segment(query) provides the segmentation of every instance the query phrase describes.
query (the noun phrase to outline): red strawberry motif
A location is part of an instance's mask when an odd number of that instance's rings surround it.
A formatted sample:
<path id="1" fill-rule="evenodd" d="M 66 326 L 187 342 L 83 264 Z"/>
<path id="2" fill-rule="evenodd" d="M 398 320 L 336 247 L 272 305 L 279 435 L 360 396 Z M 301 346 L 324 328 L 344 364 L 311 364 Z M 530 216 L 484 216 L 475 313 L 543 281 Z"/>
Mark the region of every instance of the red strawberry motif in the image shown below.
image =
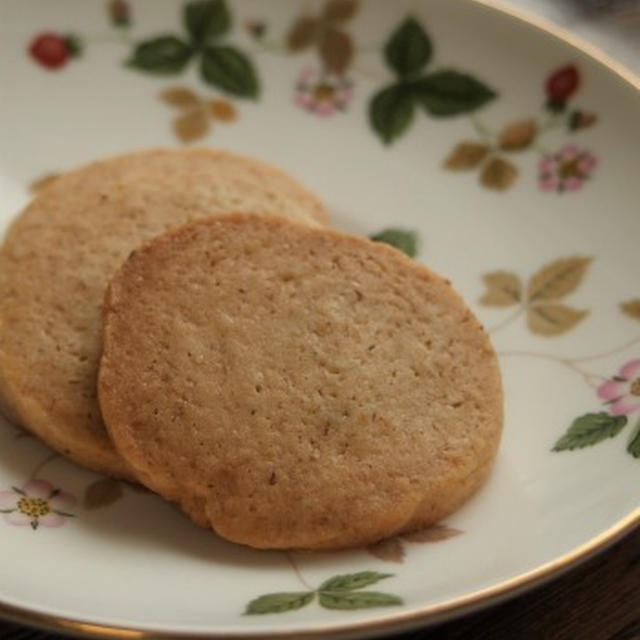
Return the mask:
<path id="1" fill-rule="evenodd" d="M 568 65 L 553 72 L 548 78 L 545 85 L 545 89 L 548 100 L 547 105 L 552 110 L 559 111 L 563 110 L 567 102 L 579 87 L 580 79 L 578 69 L 573 65 Z"/>
<path id="2" fill-rule="evenodd" d="M 29 45 L 29 53 L 37 62 L 46 68 L 51 70 L 61 68 L 67 64 L 69 57 L 78 55 L 80 51 L 79 43 L 77 39 L 72 36 L 65 36 L 52 32 L 44 32 L 36 36 Z"/>

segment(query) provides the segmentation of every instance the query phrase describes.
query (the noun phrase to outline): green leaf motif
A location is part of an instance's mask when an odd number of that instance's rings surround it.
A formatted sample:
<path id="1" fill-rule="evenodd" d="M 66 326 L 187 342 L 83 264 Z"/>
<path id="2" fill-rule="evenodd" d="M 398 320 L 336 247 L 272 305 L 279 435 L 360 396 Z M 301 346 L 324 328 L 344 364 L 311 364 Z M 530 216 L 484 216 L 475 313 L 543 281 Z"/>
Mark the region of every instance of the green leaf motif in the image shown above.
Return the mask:
<path id="1" fill-rule="evenodd" d="M 231 46 L 208 46 L 203 50 L 201 69 L 201 75 L 206 82 L 233 95 L 249 98 L 256 98 L 259 91 L 258 79 L 252 63 L 243 53 Z"/>
<path id="2" fill-rule="evenodd" d="M 285 592 L 269 594 L 259 597 L 253 600 L 247 605 L 245 615 L 256 615 L 287 612 L 302 608 L 311 602 L 315 596 L 315 592 L 311 591 L 307 592 Z"/>
<path id="3" fill-rule="evenodd" d="M 635 426 L 635 432 L 630 441 L 627 447 L 627 451 L 635 458 L 640 458 L 640 420 L 639 418 Z"/>
<path id="4" fill-rule="evenodd" d="M 195 45 L 202 45 L 209 41 L 226 33 L 231 28 L 231 16 L 224 0 L 196 0 L 186 4 L 184 10 L 184 19 L 185 25 Z"/>
<path id="5" fill-rule="evenodd" d="M 405 132 L 413 119 L 414 105 L 413 97 L 404 85 L 394 85 L 378 92 L 373 98 L 370 105 L 370 121 L 372 126 L 384 143 L 388 144 Z"/>
<path id="6" fill-rule="evenodd" d="M 406 254 L 410 257 L 414 257 L 417 253 L 418 239 L 416 232 L 393 228 L 390 228 L 376 234 L 371 235 L 370 239 L 377 242 L 382 242 L 390 245 L 398 249 Z"/>
<path id="7" fill-rule="evenodd" d="M 596 444 L 607 438 L 615 437 L 627 423 L 628 420 L 626 416 L 613 416 L 605 412 L 598 413 L 589 413 L 575 419 L 565 434 L 558 440 L 553 448 L 554 451 L 572 450 L 582 448 Z"/>
<path id="8" fill-rule="evenodd" d="M 321 592 L 328 591 L 332 592 L 357 590 L 369 585 L 374 584 L 381 580 L 392 576 L 394 574 L 383 573 L 372 571 L 357 572 L 359 573 L 336 575 L 321 584 L 318 590 Z"/>
<path id="9" fill-rule="evenodd" d="M 412 83 L 412 89 L 416 98 L 422 105 L 427 112 L 434 116 L 451 116 L 471 112 L 481 107 L 496 97 L 496 92 L 469 75 L 449 70 L 431 74 Z"/>
<path id="10" fill-rule="evenodd" d="M 403 604 L 402 599 L 395 595 L 377 592 L 361 591 L 349 591 L 327 592 L 320 591 L 319 596 L 319 602 L 321 606 L 328 609 L 345 610 L 351 610 L 371 608 L 383 606 L 394 606 Z"/>
<path id="11" fill-rule="evenodd" d="M 163 75 L 176 74 L 182 71 L 193 54 L 192 48 L 187 44 L 175 36 L 166 35 L 157 37 L 143 42 L 135 47 L 132 57 L 125 64 L 130 67 L 148 73 Z"/>
<path id="12" fill-rule="evenodd" d="M 388 64 L 403 78 L 420 71 L 431 58 L 433 49 L 429 37 L 418 22 L 413 17 L 408 17 L 392 35 L 386 45 L 384 53 Z"/>

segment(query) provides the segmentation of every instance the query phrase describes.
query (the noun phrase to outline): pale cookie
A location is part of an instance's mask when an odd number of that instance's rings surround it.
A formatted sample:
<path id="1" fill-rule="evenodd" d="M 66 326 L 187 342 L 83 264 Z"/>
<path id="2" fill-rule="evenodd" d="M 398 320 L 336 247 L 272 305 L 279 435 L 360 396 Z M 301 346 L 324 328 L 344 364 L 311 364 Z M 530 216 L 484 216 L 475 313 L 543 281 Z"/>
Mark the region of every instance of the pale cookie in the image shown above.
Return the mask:
<path id="1" fill-rule="evenodd" d="M 144 484 L 181 506 L 198 523 L 209 526 L 227 539 L 260 548 L 339 548 L 371 543 L 390 535 L 427 526 L 458 508 L 484 481 L 495 457 L 502 426 L 502 394 L 497 359 L 486 334 L 450 284 L 394 249 L 356 237 L 273 219 L 235 215 L 202 221 L 157 238 L 133 254 L 112 279 L 105 301 L 105 333 L 98 388 L 104 418 L 116 447 Z"/>
<path id="2" fill-rule="evenodd" d="M 200 150 L 152 150 L 109 159 L 63 175 L 44 187 L 11 227 L 0 255 L 0 394 L 6 413 L 39 436 L 47 443 L 84 466 L 118 476 L 130 476 L 130 471 L 114 450 L 103 425 L 96 397 L 96 380 L 102 333 L 102 302 L 109 277 L 136 246 L 151 237 L 199 218 L 238 210 L 259 214 L 274 214 L 315 225 L 323 209 L 318 199 L 281 172 L 256 161 L 229 153 Z"/>

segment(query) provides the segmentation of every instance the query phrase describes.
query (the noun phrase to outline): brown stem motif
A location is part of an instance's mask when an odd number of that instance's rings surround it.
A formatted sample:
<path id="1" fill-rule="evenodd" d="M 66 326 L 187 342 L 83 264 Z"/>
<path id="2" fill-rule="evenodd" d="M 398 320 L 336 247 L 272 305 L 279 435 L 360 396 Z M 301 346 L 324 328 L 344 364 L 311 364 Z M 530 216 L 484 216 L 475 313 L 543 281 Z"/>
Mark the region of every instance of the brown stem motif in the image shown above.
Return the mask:
<path id="1" fill-rule="evenodd" d="M 528 357 L 546 360 L 555 362 L 579 374 L 589 386 L 595 388 L 606 379 L 606 376 L 592 373 L 584 370 L 575 364 L 580 359 L 562 358 L 552 354 L 521 350 L 511 350 L 509 351 L 498 351 L 499 357 Z"/>
<path id="2" fill-rule="evenodd" d="M 306 589 L 310 591 L 314 589 L 305 579 L 300 570 L 294 557 L 292 552 L 285 552 L 284 554 L 288 562 L 293 570 L 296 577 L 302 586 Z"/>
<path id="3" fill-rule="evenodd" d="M 45 459 L 38 463 L 32 471 L 29 477 L 30 480 L 35 479 L 42 470 L 47 465 L 58 458 L 60 458 L 60 454 L 56 452 L 50 452 Z"/>
<path id="4" fill-rule="evenodd" d="M 591 355 L 573 359 L 572 362 L 586 362 L 603 358 L 618 354 L 628 349 L 633 346 L 640 344 L 640 334 L 629 341 L 608 350 Z"/>
<path id="5" fill-rule="evenodd" d="M 525 307 L 523 306 L 515 310 L 515 312 L 508 316 L 506 318 L 487 329 L 486 328 L 487 333 L 492 334 L 510 325 L 520 317 L 525 311 Z"/>

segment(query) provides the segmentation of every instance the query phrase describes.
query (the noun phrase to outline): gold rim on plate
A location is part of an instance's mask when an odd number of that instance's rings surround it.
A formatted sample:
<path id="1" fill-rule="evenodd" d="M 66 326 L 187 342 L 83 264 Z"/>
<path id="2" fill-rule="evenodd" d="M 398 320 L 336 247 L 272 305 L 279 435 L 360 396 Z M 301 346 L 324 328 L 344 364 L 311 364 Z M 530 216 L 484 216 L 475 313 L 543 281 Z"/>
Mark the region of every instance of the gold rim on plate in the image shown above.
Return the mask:
<path id="1" fill-rule="evenodd" d="M 605 549 L 640 525 L 640 506 L 616 524 L 570 552 L 523 574 L 470 594 L 434 605 L 428 605 L 409 612 L 383 616 L 369 622 L 320 625 L 302 632 L 297 630 L 274 632 L 257 631 L 253 633 L 205 632 L 179 633 L 149 629 L 138 629 L 100 624 L 42 613 L 0 602 L 0 616 L 10 620 L 57 632 L 63 632 L 86 637 L 126 640 L 189 640 L 211 638 L 232 638 L 236 640 L 277 639 L 334 637 L 353 638 L 371 633 L 377 635 L 387 632 L 401 632 L 427 623 L 431 624 L 478 609 L 523 592 L 569 569 Z M 640 92 L 640 77 L 595 46 L 584 41 L 548 20 L 509 6 L 500 0 L 469 0 L 491 11 L 500 12 L 569 44 L 612 72 Z"/>

